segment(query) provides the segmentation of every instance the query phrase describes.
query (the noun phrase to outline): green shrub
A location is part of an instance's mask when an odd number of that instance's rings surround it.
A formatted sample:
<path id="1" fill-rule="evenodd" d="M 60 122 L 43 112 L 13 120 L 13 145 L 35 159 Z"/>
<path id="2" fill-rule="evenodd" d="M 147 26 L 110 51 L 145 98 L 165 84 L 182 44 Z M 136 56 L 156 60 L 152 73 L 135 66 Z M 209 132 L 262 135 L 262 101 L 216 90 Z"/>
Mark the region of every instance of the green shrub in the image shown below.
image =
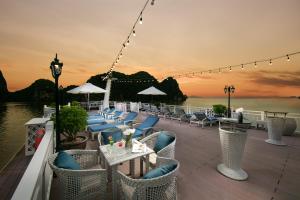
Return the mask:
<path id="1" fill-rule="evenodd" d="M 71 107 L 72 106 L 80 107 L 80 105 L 81 107 L 80 102 L 76 101 L 72 101 L 71 103 Z"/>
<path id="2" fill-rule="evenodd" d="M 87 124 L 87 112 L 82 108 L 78 106 L 64 106 L 60 111 L 60 129 L 63 135 L 66 137 L 68 141 L 71 141 L 75 140 L 76 136 L 77 136 L 78 132 L 85 130 L 85 128 Z"/>
<path id="3" fill-rule="evenodd" d="M 215 114 L 222 115 L 225 113 L 227 108 L 226 107 L 226 106 L 219 104 L 215 105 L 213 105 L 213 110 Z"/>

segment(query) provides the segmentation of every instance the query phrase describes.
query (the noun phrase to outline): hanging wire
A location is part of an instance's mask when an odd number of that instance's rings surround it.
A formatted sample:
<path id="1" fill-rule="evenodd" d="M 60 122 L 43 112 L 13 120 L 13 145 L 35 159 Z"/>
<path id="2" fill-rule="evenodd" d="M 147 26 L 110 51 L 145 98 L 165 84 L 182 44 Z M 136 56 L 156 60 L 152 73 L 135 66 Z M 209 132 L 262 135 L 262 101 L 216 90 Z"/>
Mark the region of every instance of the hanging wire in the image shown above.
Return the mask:
<path id="1" fill-rule="evenodd" d="M 202 75 L 205 73 L 220 73 L 226 70 L 231 72 L 233 69 L 234 68 L 238 68 L 245 69 L 247 65 L 248 67 L 251 65 L 255 67 L 256 68 L 258 67 L 258 63 L 263 63 L 268 62 L 270 66 L 271 65 L 272 65 L 274 61 L 280 59 L 284 58 L 287 60 L 285 61 L 290 61 L 291 56 L 293 56 L 299 54 L 300 54 L 300 51 L 296 52 L 291 53 L 276 57 L 258 60 L 253 61 L 240 64 L 232 65 L 231 65 L 227 67 L 221 67 L 208 69 L 203 71 L 191 72 L 186 73 L 182 74 L 181 72 L 181 74 L 165 77 L 163 79 L 170 77 L 174 78 L 189 77 L 192 75 L 193 75 L 193 77 L 197 75 Z"/>
<path id="2" fill-rule="evenodd" d="M 136 27 L 137 23 L 142 24 L 143 22 L 143 13 L 147 6 L 150 1 L 150 0 L 147 0 L 144 5 L 132 27 L 128 35 L 123 43 L 122 42 L 121 48 L 118 53 L 114 61 L 108 71 L 106 76 L 102 79 L 105 80 L 110 77 L 112 72 L 116 65 L 117 64 L 124 53 L 123 52 L 130 43 L 130 40 L 131 36 L 136 36 Z M 151 0 L 151 6 L 152 5 L 154 5 L 155 0 Z"/>

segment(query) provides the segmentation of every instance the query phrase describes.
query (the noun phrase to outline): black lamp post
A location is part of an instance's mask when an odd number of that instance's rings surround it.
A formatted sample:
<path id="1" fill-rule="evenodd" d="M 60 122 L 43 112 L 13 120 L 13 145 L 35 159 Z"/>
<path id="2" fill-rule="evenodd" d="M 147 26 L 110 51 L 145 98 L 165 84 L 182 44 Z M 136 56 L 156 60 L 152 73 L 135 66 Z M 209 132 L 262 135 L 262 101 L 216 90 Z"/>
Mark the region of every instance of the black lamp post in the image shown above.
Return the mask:
<path id="1" fill-rule="evenodd" d="M 235 87 L 233 85 L 229 86 L 225 85 L 224 90 L 225 94 L 228 93 L 228 102 L 227 117 L 230 118 L 231 116 L 230 101 L 230 94 L 233 93 L 234 93 L 235 89 Z"/>
<path id="2" fill-rule="evenodd" d="M 64 96 L 63 93 L 64 95 L 63 89 L 64 89 L 62 85 L 59 86 L 60 100 L 60 105 L 63 106 L 64 102 Z"/>
<path id="3" fill-rule="evenodd" d="M 58 79 L 61 74 L 62 70 L 63 63 L 60 63 L 58 58 L 57 57 L 57 53 L 56 56 L 52 62 L 51 61 L 50 67 L 52 74 L 52 75 L 55 80 L 55 90 L 56 108 L 56 152 L 60 150 L 60 131 L 59 110 L 59 96 L 58 83 Z"/>

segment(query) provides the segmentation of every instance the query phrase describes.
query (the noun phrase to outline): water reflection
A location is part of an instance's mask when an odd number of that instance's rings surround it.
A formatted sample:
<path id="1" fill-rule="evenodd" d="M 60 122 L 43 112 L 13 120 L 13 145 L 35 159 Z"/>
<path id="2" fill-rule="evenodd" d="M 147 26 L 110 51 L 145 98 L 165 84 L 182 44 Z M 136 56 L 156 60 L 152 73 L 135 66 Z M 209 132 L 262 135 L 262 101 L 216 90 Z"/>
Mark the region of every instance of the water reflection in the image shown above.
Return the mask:
<path id="1" fill-rule="evenodd" d="M 32 118 L 41 116 L 42 106 L 38 105 L 31 105 L 24 103 L 5 103 L 0 105 L 0 170 L 23 146 L 25 142 L 25 128 L 24 124 Z"/>

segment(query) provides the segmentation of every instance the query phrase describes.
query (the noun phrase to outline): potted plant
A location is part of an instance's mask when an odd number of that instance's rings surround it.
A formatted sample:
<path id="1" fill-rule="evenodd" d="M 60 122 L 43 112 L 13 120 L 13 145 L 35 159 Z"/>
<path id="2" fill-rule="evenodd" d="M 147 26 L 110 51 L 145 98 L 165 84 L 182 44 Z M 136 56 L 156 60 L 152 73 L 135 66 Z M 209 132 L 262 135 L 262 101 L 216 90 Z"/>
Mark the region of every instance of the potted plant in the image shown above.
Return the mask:
<path id="1" fill-rule="evenodd" d="M 226 106 L 219 104 L 215 105 L 213 105 L 213 110 L 216 115 L 214 116 L 219 117 L 223 117 L 225 112 L 226 112 Z"/>
<path id="2" fill-rule="evenodd" d="M 89 137 L 85 136 L 78 136 L 78 133 L 85 130 L 87 123 L 87 114 L 85 110 L 79 106 L 64 106 L 60 111 L 60 126 L 61 134 L 65 136 L 65 138 L 61 143 L 63 148 L 66 149 L 85 149 L 86 143 Z"/>

